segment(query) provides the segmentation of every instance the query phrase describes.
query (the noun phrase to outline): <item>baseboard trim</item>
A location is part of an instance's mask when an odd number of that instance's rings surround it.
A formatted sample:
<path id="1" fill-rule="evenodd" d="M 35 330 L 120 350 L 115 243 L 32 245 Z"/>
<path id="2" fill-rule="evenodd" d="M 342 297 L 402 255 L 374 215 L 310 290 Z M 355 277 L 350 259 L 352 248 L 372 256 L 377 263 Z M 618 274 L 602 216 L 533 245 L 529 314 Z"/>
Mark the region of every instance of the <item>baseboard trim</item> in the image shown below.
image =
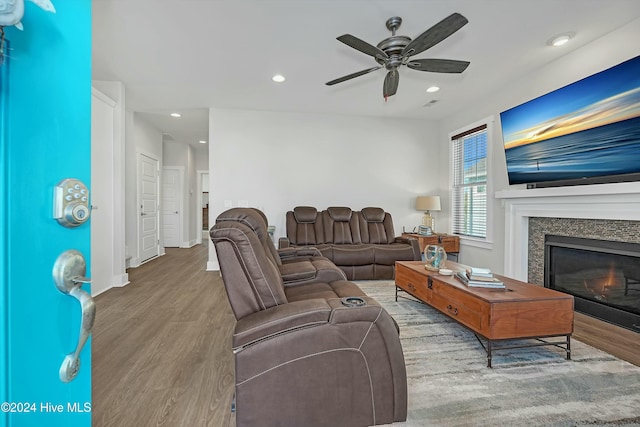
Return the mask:
<path id="1" fill-rule="evenodd" d="M 220 267 L 218 262 L 216 261 L 208 261 L 206 267 L 206 271 L 220 271 Z"/>
<path id="2" fill-rule="evenodd" d="M 124 274 L 117 275 L 113 277 L 112 287 L 123 287 L 129 284 L 130 282 L 128 278 L 128 274 L 124 272 Z"/>

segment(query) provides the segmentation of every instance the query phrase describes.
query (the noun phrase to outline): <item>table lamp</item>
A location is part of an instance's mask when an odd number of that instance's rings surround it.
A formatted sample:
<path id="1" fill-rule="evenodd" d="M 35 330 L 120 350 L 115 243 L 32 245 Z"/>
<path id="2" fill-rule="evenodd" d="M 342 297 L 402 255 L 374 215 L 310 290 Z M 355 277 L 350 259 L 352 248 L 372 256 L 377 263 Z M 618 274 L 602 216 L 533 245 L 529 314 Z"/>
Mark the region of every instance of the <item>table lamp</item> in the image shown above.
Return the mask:
<path id="1" fill-rule="evenodd" d="M 416 203 L 415 208 L 419 211 L 425 211 L 422 221 L 423 225 L 431 227 L 431 229 L 434 233 L 435 222 L 433 217 L 431 216 L 430 211 L 441 211 L 440 196 L 418 196 L 416 199 Z"/>

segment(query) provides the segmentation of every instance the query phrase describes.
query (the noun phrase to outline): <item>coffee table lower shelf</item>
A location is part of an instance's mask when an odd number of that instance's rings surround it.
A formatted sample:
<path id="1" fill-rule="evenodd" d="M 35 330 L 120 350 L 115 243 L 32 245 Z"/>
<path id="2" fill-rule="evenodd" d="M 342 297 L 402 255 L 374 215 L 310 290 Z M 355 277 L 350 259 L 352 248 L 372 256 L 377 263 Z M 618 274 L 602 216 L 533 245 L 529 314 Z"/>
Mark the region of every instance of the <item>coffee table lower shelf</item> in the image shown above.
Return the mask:
<path id="1" fill-rule="evenodd" d="M 462 326 L 474 333 L 476 338 L 487 354 L 487 367 L 492 368 L 492 357 L 494 352 L 513 349 L 521 348 L 545 346 L 554 346 L 560 348 L 566 352 L 566 360 L 571 360 L 571 334 L 554 335 L 534 337 L 524 337 L 494 340 L 485 337 L 479 334 L 445 313 L 444 314 Z M 395 288 L 395 301 L 397 302 L 399 297 L 428 306 L 437 309 L 422 301 L 404 289 L 396 285 Z M 536 341 L 514 345 L 495 345 L 498 343 L 512 342 L 515 341 Z M 565 337 L 565 341 L 545 341 L 549 338 L 557 338 L 559 337 Z M 399 295 L 399 291 L 406 293 L 412 297 L 410 298 Z"/>

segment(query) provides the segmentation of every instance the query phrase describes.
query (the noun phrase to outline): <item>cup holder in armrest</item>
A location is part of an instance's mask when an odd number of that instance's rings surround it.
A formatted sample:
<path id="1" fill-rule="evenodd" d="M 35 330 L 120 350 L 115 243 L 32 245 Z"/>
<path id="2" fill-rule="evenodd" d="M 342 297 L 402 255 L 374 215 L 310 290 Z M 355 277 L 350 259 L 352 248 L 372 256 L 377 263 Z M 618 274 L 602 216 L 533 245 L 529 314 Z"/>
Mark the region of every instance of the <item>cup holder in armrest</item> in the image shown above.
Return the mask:
<path id="1" fill-rule="evenodd" d="M 366 300 L 360 297 L 343 297 L 345 298 L 341 298 L 341 301 L 344 306 L 349 307 L 357 307 L 366 306 L 367 304 Z"/>

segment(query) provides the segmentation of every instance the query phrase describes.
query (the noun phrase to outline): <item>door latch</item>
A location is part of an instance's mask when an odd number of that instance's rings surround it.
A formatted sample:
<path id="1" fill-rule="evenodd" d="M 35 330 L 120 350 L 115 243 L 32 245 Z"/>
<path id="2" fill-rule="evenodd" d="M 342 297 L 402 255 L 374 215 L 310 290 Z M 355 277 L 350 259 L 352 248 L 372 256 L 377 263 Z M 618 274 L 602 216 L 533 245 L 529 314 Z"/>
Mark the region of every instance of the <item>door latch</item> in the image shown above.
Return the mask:
<path id="1" fill-rule="evenodd" d="M 60 255 L 54 264 L 53 273 L 53 277 L 56 287 L 60 292 L 73 297 L 78 300 L 81 306 L 81 321 L 79 337 L 75 350 L 67 355 L 63 361 L 59 371 L 60 380 L 64 382 L 70 382 L 75 378 L 80 368 L 80 354 L 92 332 L 96 311 L 94 301 L 90 294 L 85 291 L 81 288 L 82 284 L 87 283 L 92 283 L 90 279 L 84 276 L 86 272 L 86 263 L 82 254 L 76 250 L 67 250 Z"/>

